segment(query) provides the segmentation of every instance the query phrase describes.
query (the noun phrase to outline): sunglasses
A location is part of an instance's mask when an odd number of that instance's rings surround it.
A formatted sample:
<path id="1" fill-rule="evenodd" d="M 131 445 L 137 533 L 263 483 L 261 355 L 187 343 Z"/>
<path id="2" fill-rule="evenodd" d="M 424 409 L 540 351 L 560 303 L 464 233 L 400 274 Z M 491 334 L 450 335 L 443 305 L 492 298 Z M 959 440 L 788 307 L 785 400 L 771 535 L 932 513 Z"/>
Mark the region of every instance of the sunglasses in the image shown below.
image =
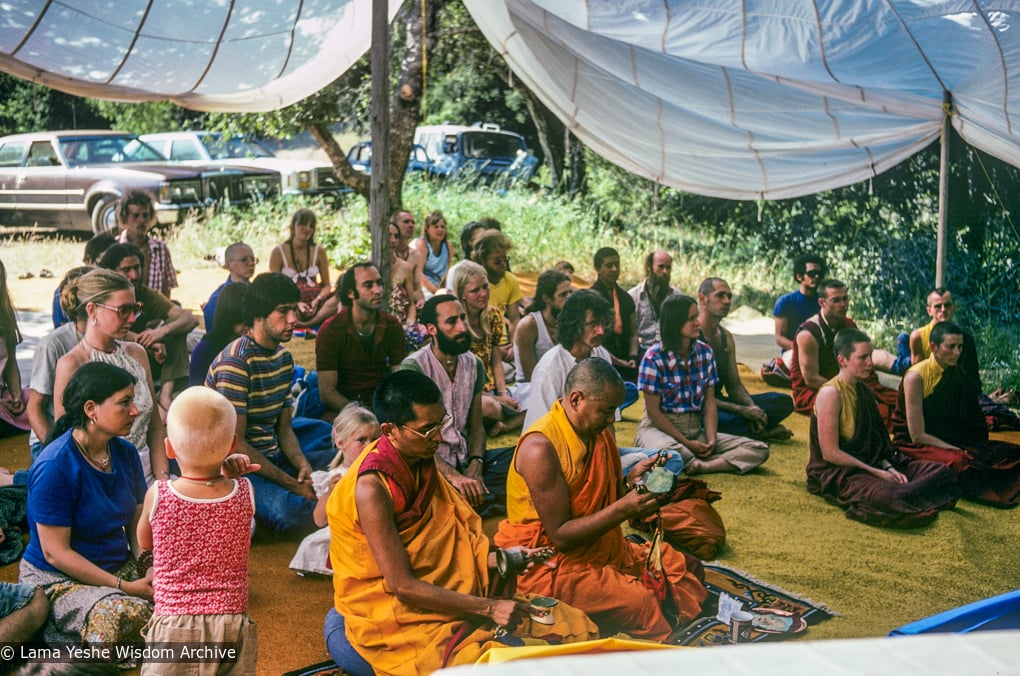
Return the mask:
<path id="1" fill-rule="evenodd" d="M 100 303 L 96 303 L 97 306 L 116 312 L 119 318 L 123 320 L 124 319 L 141 314 L 143 304 L 139 302 L 133 303 L 126 303 L 119 306 L 111 306 Z"/>
<path id="2" fill-rule="evenodd" d="M 821 277 L 823 273 L 819 270 L 809 270 L 804 273 L 807 277 L 813 278 L 811 279 L 816 279 Z"/>
<path id="3" fill-rule="evenodd" d="M 452 421 L 452 415 L 446 414 L 440 423 L 420 431 L 405 425 L 400 425 L 405 429 L 415 434 L 423 439 L 428 439 L 434 436 L 438 432 L 445 428 Z"/>
<path id="4" fill-rule="evenodd" d="M 951 309 L 955 306 L 955 302 L 950 301 L 945 303 L 938 303 L 930 304 L 929 307 L 938 311 L 945 309 Z"/>

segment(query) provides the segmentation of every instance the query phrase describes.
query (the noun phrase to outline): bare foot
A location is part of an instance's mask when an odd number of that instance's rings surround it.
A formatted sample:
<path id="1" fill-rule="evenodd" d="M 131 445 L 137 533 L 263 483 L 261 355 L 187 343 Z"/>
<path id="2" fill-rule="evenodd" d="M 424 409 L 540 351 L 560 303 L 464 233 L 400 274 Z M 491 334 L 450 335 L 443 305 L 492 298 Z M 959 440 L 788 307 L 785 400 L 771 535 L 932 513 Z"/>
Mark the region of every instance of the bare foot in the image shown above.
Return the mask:
<path id="1" fill-rule="evenodd" d="M 693 458 L 685 464 L 683 469 L 686 474 L 696 474 L 700 473 L 703 469 L 703 461 L 697 458 Z"/>
<path id="2" fill-rule="evenodd" d="M 793 431 L 781 425 L 777 425 L 769 430 L 765 431 L 762 437 L 765 440 L 783 441 L 791 438 L 794 436 Z"/>
<path id="3" fill-rule="evenodd" d="M 494 438 L 498 436 L 503 433 L 505 428 L 505 424 L 501 421 L 497 421 L 489 428 L 488 433 L 488 438 Z"/>

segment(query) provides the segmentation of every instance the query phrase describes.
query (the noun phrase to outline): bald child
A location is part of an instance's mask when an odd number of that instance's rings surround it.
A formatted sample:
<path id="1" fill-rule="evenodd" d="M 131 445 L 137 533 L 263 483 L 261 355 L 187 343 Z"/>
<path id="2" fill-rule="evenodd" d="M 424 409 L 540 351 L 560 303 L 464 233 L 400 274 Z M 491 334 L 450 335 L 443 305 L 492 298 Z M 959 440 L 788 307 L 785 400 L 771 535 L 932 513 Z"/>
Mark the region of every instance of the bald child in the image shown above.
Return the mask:
<path id="1" fill-rule="evenodd" d="M 154 614 L 145 631 L 146 644 L 215 642 L 233 645 L 232 655 L 210 673 L 255 674 L 257 651 L 256 626 L 248 616 L 248 561 L 252 518 L 254 514 L 254 494 L 249 479 L 229 477 L 257 470 L 243 454 L 232 454 L 238 442 L 235 433 L 236 413 L 231 403 L 215 389 L 191 386 L 171 404 L 167 416 L 166 455 L 180 466 L 179 478 L 155 482 L 147 492 L 137 530 L 139 546 L 153 551 Z M 196 664 L 144 663 L 141 674 L 182 674 Z"/>

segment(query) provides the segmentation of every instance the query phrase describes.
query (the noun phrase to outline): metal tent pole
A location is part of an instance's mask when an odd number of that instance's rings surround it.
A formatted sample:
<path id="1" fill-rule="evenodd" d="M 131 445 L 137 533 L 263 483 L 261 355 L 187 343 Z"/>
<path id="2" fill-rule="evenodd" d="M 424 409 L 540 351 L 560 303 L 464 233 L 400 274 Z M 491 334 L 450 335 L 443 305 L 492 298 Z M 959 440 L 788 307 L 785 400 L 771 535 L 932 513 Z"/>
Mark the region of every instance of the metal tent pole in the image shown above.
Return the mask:
<path id="1" fill-rule="evenodd" d="M 935 286 L 940 287 L 944 286 L 946 247 L 946 237 L 948 202 L 949 162 L 949 151 L 951 128 L 952 94 L 948 91 L 944 91 L 943 107 L 944 115 L 942 124 L 940 158 L 938 219 L 937 230 Z"/>

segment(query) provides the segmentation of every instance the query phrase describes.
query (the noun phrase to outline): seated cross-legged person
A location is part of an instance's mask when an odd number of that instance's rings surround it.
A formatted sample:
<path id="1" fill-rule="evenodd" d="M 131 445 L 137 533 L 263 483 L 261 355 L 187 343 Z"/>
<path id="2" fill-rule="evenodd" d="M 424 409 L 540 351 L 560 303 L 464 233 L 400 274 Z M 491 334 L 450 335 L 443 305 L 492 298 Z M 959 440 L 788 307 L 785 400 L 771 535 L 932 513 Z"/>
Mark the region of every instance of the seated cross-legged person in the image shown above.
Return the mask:
<path id="1" fill-rule="evenodd" d="M 373 405 L 383 436 L 368 445 L 333 490 L 325 506 L 331 534 L 330 557 L 333 566 L 334 606 L 326 616 L 325 631 L 327 650 L 344 672 L 356 676 L 387 674 L 395 676 L 427 674 L 445 666 L 475 663 L 486 650 L 502 645 L 500 637 L 510 632 L 507 643 L 525 638 L 555 637 L 563 644 L 597 637 L 597 628 L 583 613 L 560 602 L 553 611 L 553 626 L 529 622 L 526 597 L 489 598 L 490 570 L 497 563 L 479 519 L 462 495 L 444 477 L 433 462 L 441 432 L 448 420 L 440 391 L 428 376 L 404 370 L 386 376 L 374 395 Z M 520 547 L 525 554 L 535 550 Z"/>
<path id="2" fill-rule="evenodd" d="M 893 416 L 895 446 L 902 452 L 915 458 L 934 461 L 947 465 L 956 473 L 964 496 L 972 500 L 1001 507 L 1015 507 L 1020 501 L 1020 446 L 1008 442 L 989 440 L 986 423 L 978 401 L 979 391 L 963 363 L 968 348 L 963 330 L 953 322 L 939 322 L 930 330 L 930 357 L 910 368 L 904 377 L 900 390 L 900 399 Z"/>
<path id="3" fill-rule="evenodd" d="M 206 334 L 215 331 L 215 312 L 221 294 L 228 285 L 235 284 L 249 284 L 254 274 L 257 260 L 251 247 L 245 243 L 237 242 L 226 247 L 224 254 L 224 266 L 228 271 L 228 276 L 225 282 L 215 289 L 202 308 Z"/>
<path id="4" fill-rule="evenodd" d="M 396 369 L 407 354 L 405 338 L 399 320 L 381 309 L 383 302 L 383 285 L 379 270 L 370 262 L 359 262 L 347 269 L 340 279 L 336 294 L 342 310 L 323 323 L 316 338 L 315 351 L 319 385 L 319 393 L 324 408 L 323 419 L 331 420 L 352 400 L 364 405 L 369 404 L 375 388 L 385 375 Z"/>
<path id="5" fill-rule="evenodd" d="M 719 433 L 715 386 L 720 382 L 712 348 L 699 340 L 698 306 L 694 298 L 678 294 L 667 299 L 663 304 L 660 316 L 661 341 L 647 351 L 640 366 L 638 384 L 645 397 L 645 414 L 638 426 L 635 445 L 647 448 L 671 448 L 681 452 L 688 473 L 723 472 L 747 473 L 768 459 L 769 449 L 767 444 L 759 440 Z"/>
<path id="6" fill-rule="evenodd" d="M 655 513 L 660 504 L 653 494 L 634 489 L 634 482 L 655 463 L 652 458 L 641 461 L 624 477 L 611 427 L 615 411 L 624 398 L 624 382 L 608 360 L 590 357 L 577 364 L 567 375 L 563 397 L 519 439 L 507 480 L 508 518 L 501 522 L 494 540 L 498 546 L 554 546 L 553 567 L 535 566 L 518 579 L 519 591 L 554 596 L 587 612 L 606 636 L 618 630 L 639 638 L 662 642 L 674 629 L 655 593 L 641 583 L 650 544 L 638 545 L 626 539 L 620 526 L 624 521 Z M 661 544 L 661 563 L 668 600 L 675 609 L 676 619 L 684 623 L 697 616 L 706 597 L 700 560 Z"/>
<path id="7" fill-rule="evenodd" d="M 316 498 L 311 479 L 313 469 L 324 469 L 333 455 L 332 449 L 305 454 L 291 425 L 292 413 L 291 387 L 293 375 L 293 356 L 282 345 L 292 338 L 297 319 L 300 292 L 292 281 L 280 273 L 262 273 L 248 286 L 245 301 L 245 323 L 251 327 L 249 332 L 227 345 L 210 366 L 205 384 L 223 394 L 234 406 L 236 412 L 237 452 L 247 455 L 251 461 L 261 467 L 256 474 L 249 475 L 255 494 L 256 517 L 277 532 L 314 529 L 313 513 Z"/>
<path id="8" fill-rule="evenodd" d="M 819 308 L 818 301 L 819 283 L 827 276 L 827 268 L 823 259 L 818 254 L 801 254 L 795 258 L 793 265 L 793 277 L 799 285 L 797 289 L 780 297 L 775 304 L 773 311 L 775 340 L 781 351 L 782 360 L 788 369 L 793 361 L 793 351 L 795 334 L 802 323 L 817 313 Z"/>
<path id="9" fill-rule="evenodd" d="M 531 377 L 536 365 L 546 352 L 556 346 L 558 335 L 558 320 L 568 296 L 573 292 L 572 283 L 566 275 L 556 270 L 546 270 L 540 274 L 537 280 L 534 300 L 518 323 L 514 339 L 514 351 L 516 383 L 511 392 L 523 411 L 527 410 L 531 386 Z"/>
<path id="10" fill-rule="evenodd" d="M 720 278 L 708 278 L 702 282 L 699 288 L 699 304 L 700 340 L 710 346 L 715 356 L 719 379 L 715 392 L 718 411 L 718 430 L 723 433 L 772 440 L 782 440 L 792 438 L 792 432 L 779 423 L 793 413 L 793 400 L 788 394 L 773 392 L 750 395 L 739 377 L 733 335 L 721 325 L 721 320 L 729 314 L 733 294 L 728 284 Z"/>
<path id="11" fill-rule="evenodd" d="M 499 459 L 496 453 L 486 453 L 482 400 L 485 382 L 485 369 L 480 359 L 470 351 L 471 340 L 463 305 L 452 295 L 436 294 L 424 304 L 421 314 L 422 322 L 432 341 L 408 356 L 400 366 L 400 370 L 412 370 L 425 374 L 439 387 L 450 421 L 440 432 L 435 460 L 438 470 L 470 504 L 483 513 L 491 510 L 502 513 L 505 503 L 505 466 L 509 459 L 508 449 Z"/>
<path id="12" fill-rule="evenodd" d="M 960 494 L 960 488 L 951 471 L 941 464 L 910 458 L 893 450 L 871 390 L 866 383 L 874 369 L 871 359 L 872 346 L 869 337 L 857 329 L 845 328 L 833 339 L 840 372 L 819 390 L 811 420 L 810 459 L 807 468 L 807 490 L 846 510 L 846 517 L 876 526 L 905 528 L 925 525 L 935 519 L 940 510 L 953 507 Z"/>

